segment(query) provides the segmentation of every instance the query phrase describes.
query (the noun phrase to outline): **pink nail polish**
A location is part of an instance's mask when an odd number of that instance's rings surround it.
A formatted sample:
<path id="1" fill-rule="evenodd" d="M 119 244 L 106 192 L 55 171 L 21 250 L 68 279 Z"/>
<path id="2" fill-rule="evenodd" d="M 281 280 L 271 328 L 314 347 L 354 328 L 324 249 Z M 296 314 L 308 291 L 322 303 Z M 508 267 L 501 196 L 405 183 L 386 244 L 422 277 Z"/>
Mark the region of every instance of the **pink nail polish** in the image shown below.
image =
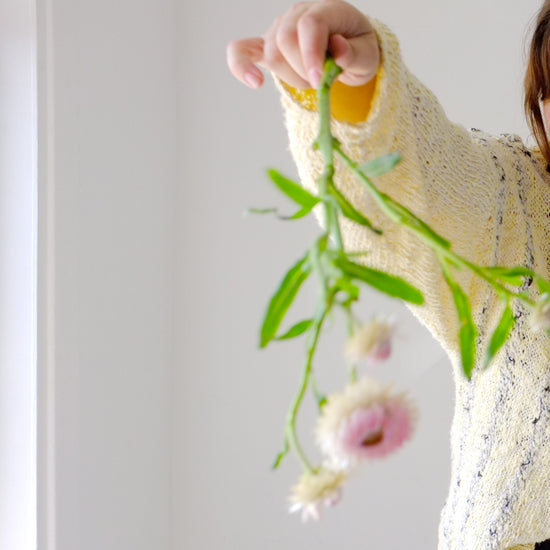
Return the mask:
<path id="1" fill-rule="evenodd" d="M 260 79 L 256 74 L 249 72 L 245 74 L 244 78 L 246 82 L 250 87 L 254 88 L 258 88 L 260 85 Z"/>
<path id="2" fill-rule="evenodd" d="M 316 69 L 311 69 L 308 74 L 310 82 L 310 83 L 314 88 L 318 88 L 321 80 L 321 72 Z"/>

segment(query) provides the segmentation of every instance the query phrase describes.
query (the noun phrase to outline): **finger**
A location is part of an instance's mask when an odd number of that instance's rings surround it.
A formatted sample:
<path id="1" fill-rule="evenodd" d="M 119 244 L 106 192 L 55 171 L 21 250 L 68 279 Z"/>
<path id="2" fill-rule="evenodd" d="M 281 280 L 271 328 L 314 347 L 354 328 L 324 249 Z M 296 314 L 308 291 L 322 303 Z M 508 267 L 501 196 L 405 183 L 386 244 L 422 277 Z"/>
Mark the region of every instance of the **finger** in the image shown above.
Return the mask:
<path id="1" fill-rule="evenodd" d="M 352 86 L 356 86 L 364 84 L 370 81 L 376 74 L 379 66 L 380 56 L 376 37 L 373 33 L 370 35 L 347 39 L 338 34 L 331 36 L 329 40 L 329 50 L 335 61 L 343 70 L 338 79 L 344 83 Z"/>
<path id="2" fill-rule="evenodd" d="M 278 25 L 275 31 L 275 40 L 277 47 L 289 66 L 303 81 L 308 82 L 308 76 L 305 70 L 299 46 L 299 30 L 298 26 L 299 22 L 303 16 L 312 5 L 312 2 L 301 2 L 292 6 L 283 17 L 281 17 Z"/>
<path id="3" fill-rule="evenodd" d="M 263 83 L 264 79 L 262 73 L 255 63 L 259 64 L 262 60 L 264 56 L 264 39 L 259 38 L 250 38 L 233 41 L 227 47 L 226 56 L 227 54 L 227 62 L 231 72 L 235 77 L 248 86 L 252 88 L 259 88 Z"/>
<path id="4" fill-rule="evenodd" d="M 309 12 L 302 17 L 298 23 L 298 29 L 300 55 L 303 61 L 304 70 L 311 85 L 315 88 L 319 86 L 324 66 L 329 38 L 329 28 L 325 21 L 317 14 Z"/>
<path id="5" fill-rule="evenodd" d="M 285 56 L 280 50 L 277 43 L 277 35 L 280 23 L 282 18 L 278 18 L 264 35 L 264 56 L 260 64 L 273 72 L 282 80 L 294 88 L 305 89 L 310 87 L 309 83 L 298 74 L 290 64 Z"/>
<path id="6" fill-rule="evenodd" d="M 348 40 L 364 37 L 370 32 L 374 32 L 367 18 L 358 10 L 346 2 L 330 1 L 313 4 L 311 9 L 305 14 L 299 22 L 299 39 L 302 59 L 307 74 L 317 75 L 322 73 L 327 49 L 329 45 L 329 36 L 336 34 L 341 34 Z M 355 42 L 351 42 L 352 47 Z"/>

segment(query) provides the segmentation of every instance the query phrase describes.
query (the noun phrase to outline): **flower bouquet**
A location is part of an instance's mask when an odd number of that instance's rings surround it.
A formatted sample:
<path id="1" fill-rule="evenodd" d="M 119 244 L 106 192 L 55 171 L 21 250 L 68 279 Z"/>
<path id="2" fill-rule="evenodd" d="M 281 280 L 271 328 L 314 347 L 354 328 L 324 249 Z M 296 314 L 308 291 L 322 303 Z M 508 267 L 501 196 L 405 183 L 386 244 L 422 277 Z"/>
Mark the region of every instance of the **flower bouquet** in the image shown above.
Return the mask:
<path id="1" fill-rule="evenodd" d="M 372 363 L 384 360 L 390 355 L 395 323 L 379 316 L 367 323 L 359 323 L 351 308 L 359 300 L 361 284 L 366 284 L 390 296 L 418 305 L 425 301 L 421 291 L 403 279 L 358 263 L 354 259 L 363 255 L 366 251 L 344 251 L 338 216 L 344 216 L 378 236 L 383 232 L 353 206 L 334 184 L 334 158 L 336 154 L 366 188 L 380 209 L 396 223 L 404 226 L 431 247 L 437 259 L 444 278 L 452 294 L 459 322 L 458 342 L 464 376 L 471 378 L 475 362 L 477 329 L 473 321 L 469 298 L 454 277 L 455 270 L 468 269 L 491 285 L 501 298 L 502 308 L 500 320 L 491 336 L 482 365 L 486 368 L 507 339 L 516 321 L 511 305 L 513 300 L 520 300 L 532 308 L 532 328 L 550 333 L 550 283 L 526 267 L 479 266 L 456 254 L 448 241 L 396 200 L 378 190 L 372 180 L 392 170 L 402 158 L 398 152 L 392 152 L 360 165 L 347 156 L 330 130 L 330 87 L 341 71 L 329 56 L 317 93 L 320 119 L 319 134 L 312 146 L 323 154 L 324 169 L 318 181 L 318 195 L 313 195 L 275 170 L 267 171 L 271 181 L 299 207 L 293 216 L 278 216 L 286 220 L 302 219 L 319 203 L 324 210 L 326 227 L 301 258 L 287 271 L 267 306 L 260 333 L 260 347 L 264 348 L 272 341 L 306 336 L 306 353 L 299 388 L 288 412 L 283 435 L 283 447 L 273 464 L 276 469 L 289 451 L 295 453 L 303 466 L 303 474 L 291 493 L 291 512 L 300 511 L 303 519 L 319 519 L 322 506 L 331 506 L 340 500 L 342 486 L 357 465 L 366 460 L 384 457 L 396 450 L 411 437 L 417 417 L 416 408 L 405 393 L 398 393 L 371 377 L 358 379 L 357 362 L 364 357 Z M 348 336 L 347 351 L 349 385 L 341 392 L 325 397 L 317 389 L 313 375 L 313 359 L 325 319 L 334 307 L 342 308 L 346 315 Z M 314 465 L 302 450 L 297 433 L 296 420 L 307 389 L 314 391 L 319 410 L 316 437 L 323 458 L 320 464 Z M 312 317 L 298 322 L 280 335 L 281 324 L 303 284 L 311 276 L 317 277 L 318 297 Z M 519 289 L 528 281 L 535 281 L 541 294 L 538 300 L 531 299 L 527 291 Z M 248 209 L 255 213 L 274 212 L 274 209 Z"/>

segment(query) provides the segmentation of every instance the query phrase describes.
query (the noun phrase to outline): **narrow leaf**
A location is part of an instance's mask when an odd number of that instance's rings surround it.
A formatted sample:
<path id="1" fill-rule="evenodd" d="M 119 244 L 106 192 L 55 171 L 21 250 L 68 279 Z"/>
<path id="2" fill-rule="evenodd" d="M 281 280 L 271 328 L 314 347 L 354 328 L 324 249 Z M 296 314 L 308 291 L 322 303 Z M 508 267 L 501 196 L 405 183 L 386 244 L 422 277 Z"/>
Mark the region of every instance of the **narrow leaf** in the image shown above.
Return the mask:
<path id="1" fill-rule="evenodd" d="M 248 208 L 243 212 L 243 216 L 246 216 L 250 214 L 267 214 L 271 213 L 275 214 L 278 219 L 286 221 L 289 220 L 295 220 L 303 217 L 310 213 L 313 207 L 303 207 L 294 214 L 290 216 L 284 215 L 279 214 L 277 208 L 262 208 L 264 209 L 256 208 Z"/>
<path id="2" fill-rule="evenodd" d="M 343 305 L 348 305 L 355 301 L 357 301 L 359 297 L 359 288 L 355 285 L 348 279 L 344 278 L 339 278 L 336 282 L 333 290 L 334 294 L 340 291 L 347 292 L 348 297 L 343 303 Z"/>
<path id="3" fill-rule="evenodd" d="M 360 171 L 370 178 L 379 176 L 389 172 L 403 159 L 399 152 L 392 152 L 374 159 L 363 164 L 358 167 Z"/>
<path id="4" fill-rule="evenodd" d="M 349 219 L 372 230 L 374 232 L 378 234 L 383 234 L 382 230 L 374 227 L 370 221 L 366 218 L 351 205 L 340 191 L 331 183 L 329 183 L 329 192 L 336 200 L 340 208 L 343 215 Z"/>
<path id="5" fill-rule="evenodd" d="M 288 309 L 292 303 L 302 284 L 307 278 L 310 272 L 310 269 L 307 263 L 307 254 L 289 269 L 270 301 L 264 319 L 261 330 L 260 345 L 261 348 L 265 347 L 274 337 Z"/>
<path id="6" fill-rule="evenodd" d="M 477 330 L 473 321 L 469 300 L 467 296 L 453 278 L 448 269 L 444 261 L 442 261 L 442 269 L 446 280 L 452 292 L 460 323 L 459 338 L 462 364 L 463 370 L 467 378 L 471 380 L 471 376 L 475 363 L 475 341 L 477 334 Z"/>
<path id="7" fill-rule="evenodd" d="M 354 279 L 360 280 L 381 291 L 391 296 L 403 299 L 405 301 L 420 305 L 424 302 L 423 294 L 416 288 L 401 278 L 358 264 L 342 258 L 334 259 L 334 264 L 338 267 L 348 276 Z"/>
<path id="8" fill-rule="evenodd" d="M 533 272 L 529 269 L 522 266 L 517 266 L 509 268 L 498 266 L 485 268 L 486 273 L 490 274 L 503 282 L 516 286 L 522 286 L 525 277 L 533 277 Z"/>
<path id="9" fill-rule="evenodd" d="M 276 340 L 281 340 L 290 339 L 298 336 L 302 334 L 308 330 L 313 322 L 310 318 L 309 320 L 305 320 L 298 323 L 291 327 L 286 333 L 281 336 L 273 338 Z"/>
<path id="10" fill-rule="evenodd" d="M 462 363 L 463 370 L 468 379 L 471 379 L 471 376 L 475 361 L 475 346 L 476 330 L 473 324 L 468 323 L 461 326 L 459 334 Z"/>
<path id="11" fill-rule="evenodd" d="M 277 208 L 257 208 L 249 207 L 251 208 L 247 208 L 243 213 L 243 216 L 246 216 L 250 214 L 260 214 L 275 213 L 277 212 Z"/>
<path id="12" fill-rule="evenodd" d="M 539 276 L 535 276 L 536 281 L 537 285 L 538 286 L 541 293 L 546 293 L 550 294 L 550 283 L 546 280 Z"/>
<path id="13" fill-rule="evenodd" d="M 506 341 L 516 321 L 516 320 L 508 302 L 507 303 L 498 325 L 493 334 L 487 352 L 484 364 L 484 368 L 487 368 L 491 360 Z"/>
<path id="14" fill-rule="evenodd" d="M 282 450 L 277 456 L 272 466 L 272 469 L 277 469 L 282 461 L 282 460 L 288 453 L 290 449 L 289 450 L 289 445 L 287 440 L 285 438 L 284 446 Z"/>
<path id="15" fill-rule="evenodd" d="M 445 249 L 451 249 L 451 243 L 445 239 L 432 229 L 432 228 L 419 218 L 410 210 L 394 200 L 388 195 L 384 193 L 381 193 L 382 197 L 389 203 L 391 204 L 395 211 L 399 214 L 401 223 L 416 229 L 430 239 L 436 242 Z"/>
<path id="16" fill-rule="evenodd" d="M 312 209 L 314 205 L 312 206 L 305 206 L 303 207 L 293 215 L 291 216 L 286 216 L 278 215 L 279 219 L 286 220 L 294 220 L 302 218 L 311 212 Z"/>
<path id="17" fill-rule="evenodd" d="M 321 200 L 307 191 L 299 184 L 283 176 L 277 171 L 273 169 L 269 169 L 268 174 L 271 179 L 282 192 L 299 204 L 304 207 L 311 209 Z"/>

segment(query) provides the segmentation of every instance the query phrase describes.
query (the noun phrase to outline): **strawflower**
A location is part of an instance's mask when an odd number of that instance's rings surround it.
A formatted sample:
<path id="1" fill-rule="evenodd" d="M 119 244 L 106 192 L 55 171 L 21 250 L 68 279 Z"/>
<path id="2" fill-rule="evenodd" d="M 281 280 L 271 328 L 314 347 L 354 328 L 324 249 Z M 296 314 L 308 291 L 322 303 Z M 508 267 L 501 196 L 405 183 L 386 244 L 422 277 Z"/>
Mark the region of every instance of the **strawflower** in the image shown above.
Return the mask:
<path id="1" fill-rule="evenodd" d="M 346 346 L 346 356 L 349 362 L 355 363 L 365 358 L 370 365 L 373 366 L 382 361 L 386 360 L 391 355 L 392 347 L 392 338 L 395 332 L 395 321 L 390 318 L 376 318 L 360 326 L 348 340 Z"/>
<path id="2" fill-rule="evenodd" d="M 365 378 L 348 386 L 344 392 L 330 396 L 323 408 L 322 413 L 318 421 L 316 433 L 319 446 L 328 459 L 341 467 L 350 467 L 364 460 L 384 457 L 398 449 L 411 437 L 416 421 L 417 413 L 415 408 L 404 394 L 393 394 L 390 387 L 381 385 L 377 380 Z"/>
<path id="3" fill-rule="evenodd" d="M 302 521 L 304 522 L 310 519 L 317 521 L 320 519 L 322 506 L 331 507 L 337 504 L 341 500 L 342 485 L 346 479 L 347 475 L 345 471 L 341 470 L 334 470 L 323 466 L 313 473 L 305 473 L 300 477 L 299 481 L 292 489 L 290 499 L 291 505 L 289 509 L 290 513 L 301 512 Z"/>

